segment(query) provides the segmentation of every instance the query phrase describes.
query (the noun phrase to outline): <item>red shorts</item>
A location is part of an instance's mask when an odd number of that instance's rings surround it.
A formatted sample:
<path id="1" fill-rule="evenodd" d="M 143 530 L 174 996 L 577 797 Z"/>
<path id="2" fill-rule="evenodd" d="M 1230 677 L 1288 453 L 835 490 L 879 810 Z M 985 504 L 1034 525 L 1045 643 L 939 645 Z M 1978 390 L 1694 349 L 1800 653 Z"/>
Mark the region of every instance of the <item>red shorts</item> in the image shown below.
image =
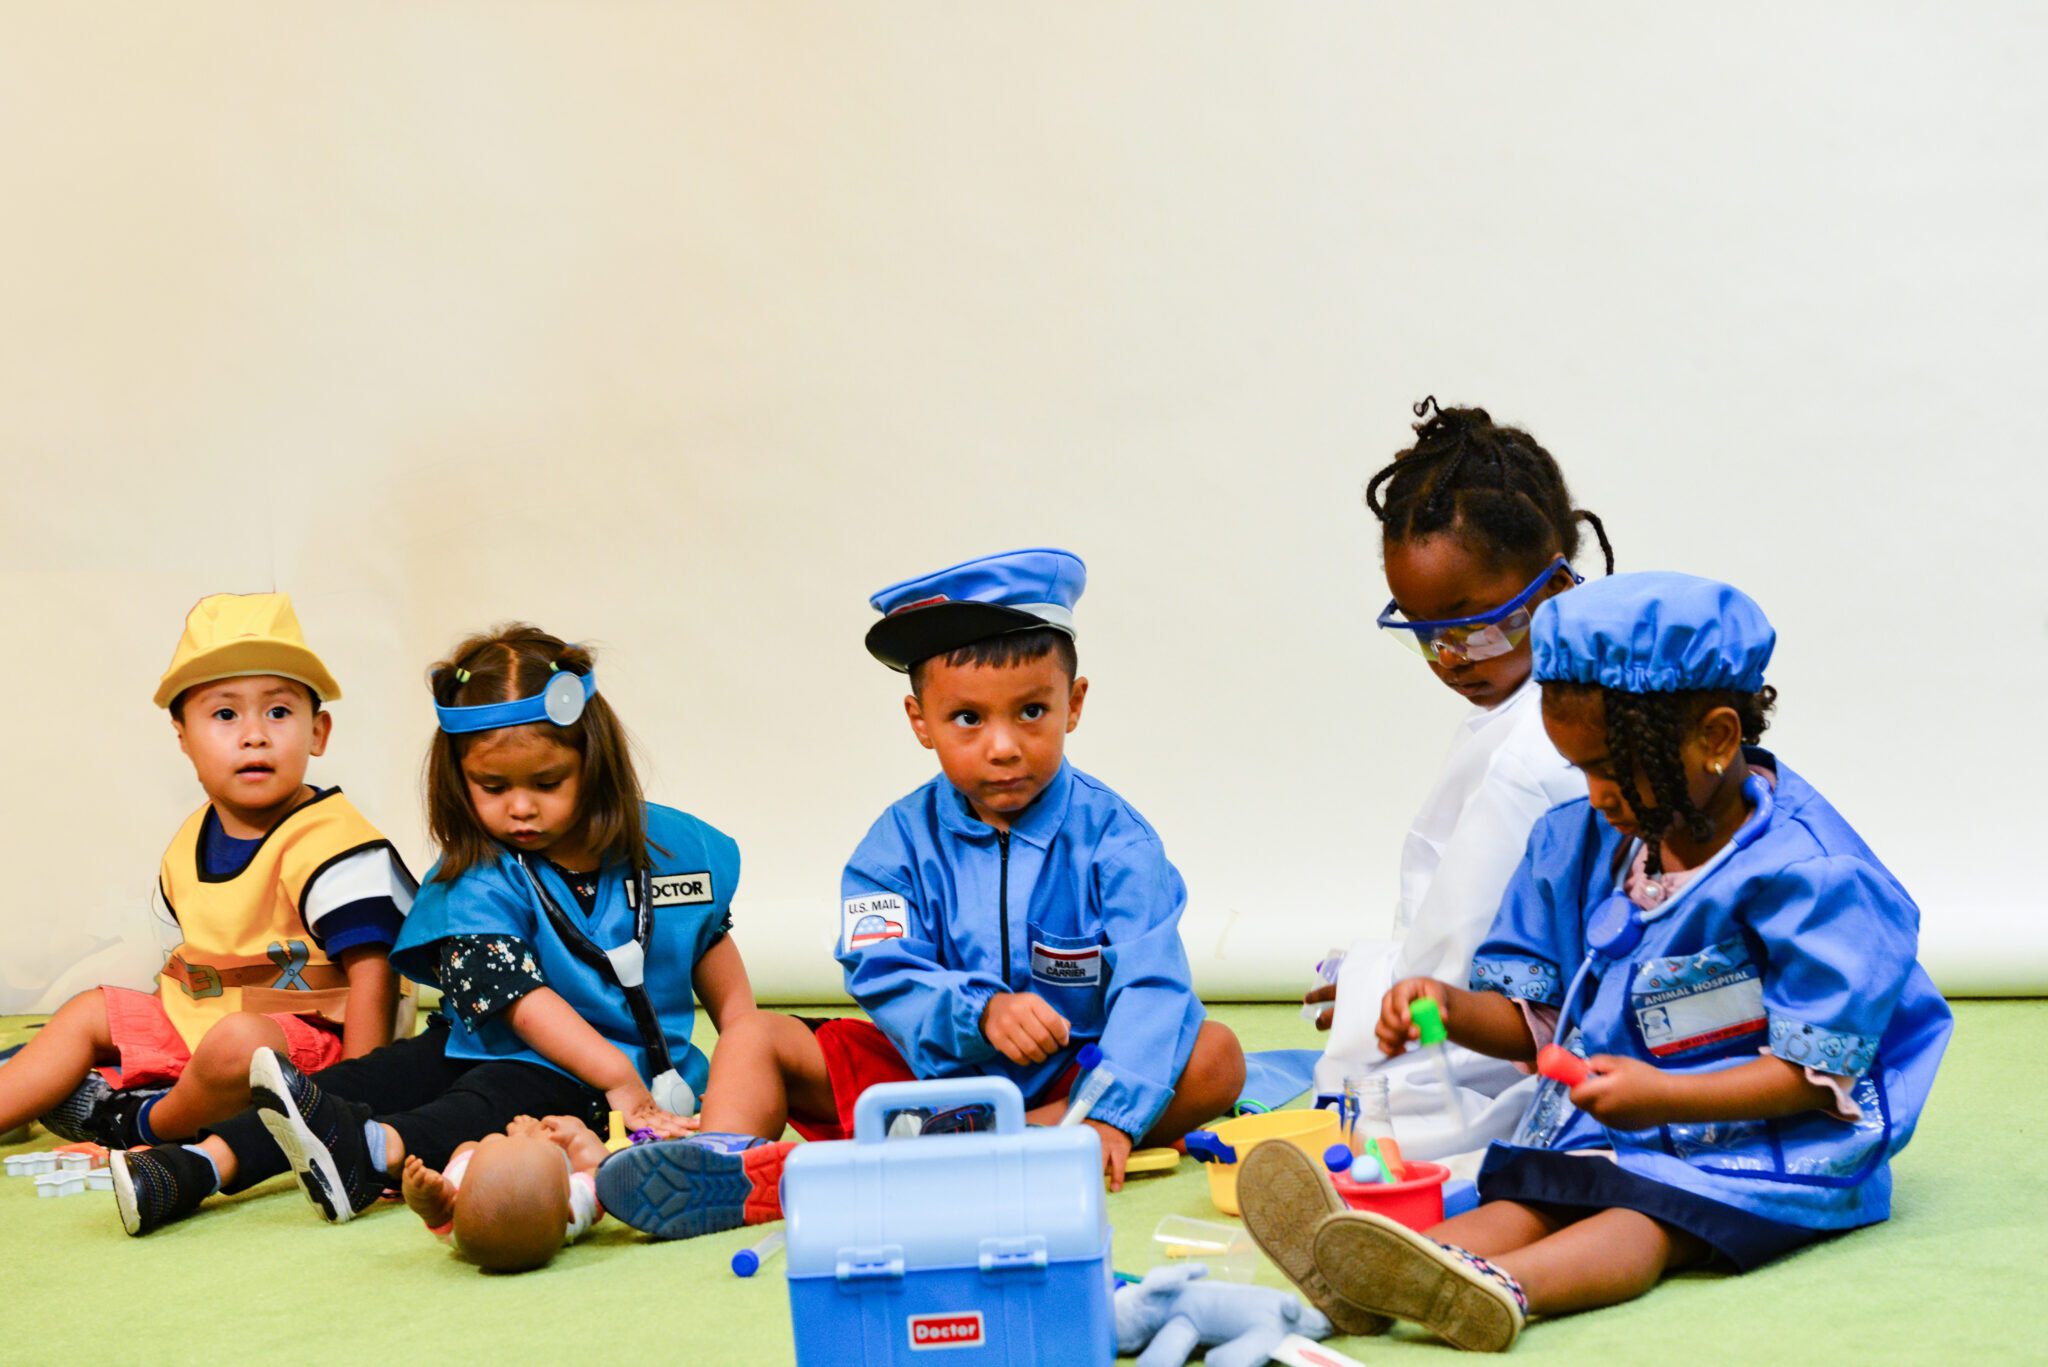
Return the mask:
<path id="1" fill-rule="evenodd" d="M 166 1014 L 157 995 L 108 985 L 102 991 L 110 1038 L 120 1060 L 119 1066 L 99 1069 L 111 1087 L 165 1087 L 175 1083 L 190 1063 L 191 1053 Z M 284 1032 L 290 1062 L 302 1072 L 311 1073 L 340 1060 L 343 1051 L 340 1029 L 320 1018 L 279 1013 L 268 1015 Z"/>
<path id="2" fill-rule="evenodd" d="M 867 1019 L 845 1018 L 810 1022 L 824 1058 L 837 1116 L 834 1123 L 818 1124 L 791 1118 L 789 1123 L 806 1141 L 841 1140 L 853 1137 L 855 1107 L 860 1095 L 872 1085 L 915 1080 L 916 1075 L 884 1032 Z M 1067 1096 L 1078 1072 L 1078 1064 L 1070 1065 L 1041 1095 L 1027 1099 L 1027 1107 Z"/>

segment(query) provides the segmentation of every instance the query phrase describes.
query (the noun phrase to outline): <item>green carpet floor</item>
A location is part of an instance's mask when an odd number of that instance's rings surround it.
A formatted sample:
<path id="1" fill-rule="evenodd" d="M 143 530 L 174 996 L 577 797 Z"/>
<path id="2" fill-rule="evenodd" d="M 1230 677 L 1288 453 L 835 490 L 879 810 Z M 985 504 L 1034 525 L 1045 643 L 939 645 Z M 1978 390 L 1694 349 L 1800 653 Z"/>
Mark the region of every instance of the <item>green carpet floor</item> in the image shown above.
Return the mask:
<path id="1" fill-rule="evenodd" d="M 401 1207 L 382 1208 L 344 1227 L 324 1227 L 295 1187 L 281 1179 L 141 1240 L 124 1236 L 107 1193 L 37 1201 L 29 1179 L 0 1180 L 0 1362 L 112 1363 L 590 1361 L 770 1364 L 791 1361 L 791 1331 L 783 1277 L 733 1278 L 726 1263 L 756 1232 L 653 1245 L 610 1221 L 538 1273 L 489 1277 L 455 1260 Z M 1745 1277 L 1685 1274 L 1628 1305 L 1532 1326 L 1513 1352 L 1530 1362 L 1998 1362 L 2048 1359 L 2038 1286 L 2048 1242 L 2048 1001 L 1958 1003 L 1958 1027 L 1918 1137 L 1899 1162 L 1893 1221 L 1801 1252 Z M 1169 1211 L 1215 1218 L 1200 1169 L 1185 1162 L 1175 1174 L 1134 1184 L 1108 1202 L 1119 1268 L 1144 1270 L 1153 1226 Z M 1226 1006 L 1214 1010 L 1253 1050 L 1309 1044 L 1293 1006 Z M 1412 1328 L 1335 1344 L 1367 1362 L 1449 1362 L 1449 1350 Z M 0 1048 L 21 1039 L 29 1021 L 0 1017 Z M 56 1142 L 39 1131 L 31 1144 L 0 1150 L 5 1155 Z M 1260 1280 L 1285 1285 L 1269 1266 Z"/>

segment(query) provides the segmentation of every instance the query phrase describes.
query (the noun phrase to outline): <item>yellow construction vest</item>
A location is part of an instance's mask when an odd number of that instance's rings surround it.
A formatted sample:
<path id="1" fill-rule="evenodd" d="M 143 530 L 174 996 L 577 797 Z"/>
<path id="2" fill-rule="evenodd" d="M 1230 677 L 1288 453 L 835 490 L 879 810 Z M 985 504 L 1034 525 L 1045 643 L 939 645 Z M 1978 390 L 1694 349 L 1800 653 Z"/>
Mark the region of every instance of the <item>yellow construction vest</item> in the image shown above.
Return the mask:
<path id="1" fill-rule="evenodd" d="M 293 810 L 268 831 L 241 872 L 221 879 L 203 874 L 198 842 L 209 807 L 204 805 L 180 827 L 162 860 L 159 889 L 183 936 L 159 975 L 158 992 L 166 1013 L 190 1049 L 218 1019 L 236 1010 L 313 1015 L 338 1023 L 344 1019 L 348 985 L 344 970 L 326 956 L 301 914 L 306 890 L 320 872 L 349 855 L 390 844 L 337 789 L 327 790 Z"/>

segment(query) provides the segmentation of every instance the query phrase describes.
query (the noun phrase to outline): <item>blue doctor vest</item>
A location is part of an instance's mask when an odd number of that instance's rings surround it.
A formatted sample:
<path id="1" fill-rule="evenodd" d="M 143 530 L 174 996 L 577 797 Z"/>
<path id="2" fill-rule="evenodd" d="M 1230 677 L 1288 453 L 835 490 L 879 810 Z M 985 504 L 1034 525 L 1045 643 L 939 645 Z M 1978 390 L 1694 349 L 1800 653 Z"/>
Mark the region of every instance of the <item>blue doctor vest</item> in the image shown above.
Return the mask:
<path id="1" fill-rule="evenodd" d="M 1509 1145 L 1569 1151 L 1611 1147 L 1622 1166 L 1645 1177 L 1781 1222 L 1816 1229 L 1848 1228 L 1885 1219 L 1890 1210 L 1890 1157 L 1909 1141 L 1952 1028 L 1952 1014 L 1916 958 L 1919 909 L 1843 818 L 1809 784 L 1761 750 L 1750 750 L 1750 760 L 1777 771 L 1775 799 L 1764 828 L 1748 845 L 1726 849 L 1656 911 L 1645 912 L 1642 942 L 1624 960 L 1596 962 L 1571 1011 L 1573 1052 L 1630 1056 L 1678 1073 L 1709 1071 L 1753 1060 L 1761 1051 L 1847 1079 L 1863 1119 L 1852 1123 L 1818 1110 L 1770 1120 L 1665 1125 L 1635 1132 L 1610 1131 L 1571 1105 L 1565 1087 L 1545 1079 Z M 1471 987 L 1558 1007 L 1585 953 L 1587 920 L 1617 887 L 1620 864 L 1635 850 L 1582 799 L 1560 805 L 1539 820 L 1487 939 L 1475 956 Z"/>
<path id="2" fill-rule="evenodd" d="M 564 945 L 521 871 L 519 854 L 502 849 L 495 860 L 472 868 L 451 883 L 429 874 L 391 956 L 396 967 L 416 981 L 440 987 L 437 942 L 451 935 L 514 935 L 534 946 L 542 978 L 606 1039 L 625 1052 L 644 1081 L 653 1081 L 649 1054 L 623 992 Z M 677 1070 L 700 1097 L 708 1079 L 708 1058 L 689 1040 L 695 1015 L 694 966 L 715 941 L 729 908 L 740 869 L 738 846 L 729 836 L 681 811 L 649 803 L 643 810 L 652 869 L 654 924 L 644 960 L 644 984 Z M 635 880 L 623 866 L 603 869 L 595 912 L 587 918 L 559 874 L 542 858 L 530 865 L 548 894 L 599 951 L 632 941 L 636 923 L 627 888 Z M 460 1058 L 520 1060 L 566 1072 L 525 1045 L 501 1010 L 471 1028 L 444 1006 L 450 1027 L 447 1055 Z"/>
<path id="3" fill-rule="evenodd" d="M 1192 988 L 1178 928 L 1186 887 L 1148 822 L 1104 784 L 1064 763 L 1055 778 L 1004 834 L 972 817 L 964 797 L 941 774 L 891 806 L 874 825 L 843 871 L 839 952 L 847 990 L 894 1044 L 919 1078 L 995 1073 L 1012 1079 L 1032 1104 L 1059 1077 L 1083 1043 L 1096 1041 L 1113 1080 L 1090 1117 L 1141 1138 L 1166 1107 L 1205 1016 Z M 1024 991 L 1040 995 L 1070 1023 L 1070 1046 L 1039 1064 L 1013 1065 L 980 1032 L 981 1015 L 994 994 Z"/>

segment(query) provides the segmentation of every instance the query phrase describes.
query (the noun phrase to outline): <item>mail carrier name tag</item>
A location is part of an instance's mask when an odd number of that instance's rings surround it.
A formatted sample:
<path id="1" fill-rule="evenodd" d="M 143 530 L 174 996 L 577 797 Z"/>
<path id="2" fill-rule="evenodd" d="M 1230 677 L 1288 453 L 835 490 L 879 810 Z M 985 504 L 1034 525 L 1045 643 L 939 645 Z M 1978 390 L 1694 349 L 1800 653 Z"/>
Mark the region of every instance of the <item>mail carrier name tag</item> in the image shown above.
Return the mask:
<path id="1" fill-rule="evenodd" d="M 1100 946 L 1077 949 L 1055 949 L 1034 941 L 1031 947 L 1031 971 L 1034 978 L 1054 985 L 1092 987 L 1101 985 L 1102 956 Z"/>
<path id="2" fill-rule="evenodd" d="M 1768 1028 L 1760 978 L 1755 964 L 1745 964 L 1704 981 L 1633 996 L 1632 1006 L 1642 1038 L 1653 1055 L 1662 1057 L 1697 1049 L 1745 1035 L 1762 1033 Z"/>

